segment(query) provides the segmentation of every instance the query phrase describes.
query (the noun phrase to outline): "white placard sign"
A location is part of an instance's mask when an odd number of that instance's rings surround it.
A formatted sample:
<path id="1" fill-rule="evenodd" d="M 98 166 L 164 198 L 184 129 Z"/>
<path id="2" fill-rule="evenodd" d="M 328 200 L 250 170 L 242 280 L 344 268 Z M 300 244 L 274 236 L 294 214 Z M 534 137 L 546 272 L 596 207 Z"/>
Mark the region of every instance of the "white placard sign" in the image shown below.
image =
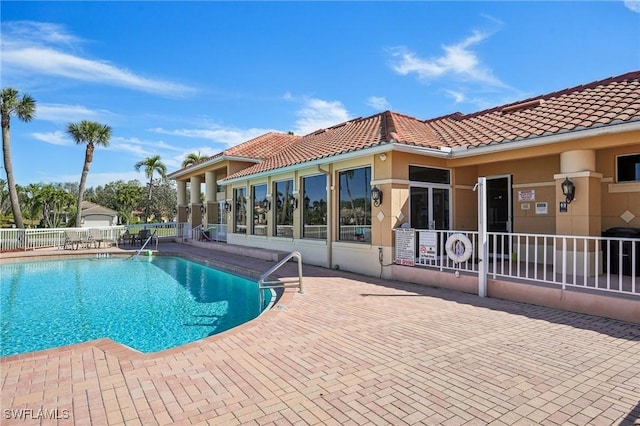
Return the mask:
<path id="1" fill-rule="evenodd" d="M 432 260 L 436 260 L 437 238 L 437 233 L 430 231 L 419 231 L 419 256 L 421 259 Z"/>
<path id="2" fill-rule="evenodd" d="M 518 191 L 518 201 L 520 202 L 535 201 L 535 190 L 522 190 Z"/>
<path id="3" fill-rule="evenodd" d="M 411 228 L 397 228 L 395 231 L 395 263 L 399 265 L 415 266 L 415 231 Z"/>

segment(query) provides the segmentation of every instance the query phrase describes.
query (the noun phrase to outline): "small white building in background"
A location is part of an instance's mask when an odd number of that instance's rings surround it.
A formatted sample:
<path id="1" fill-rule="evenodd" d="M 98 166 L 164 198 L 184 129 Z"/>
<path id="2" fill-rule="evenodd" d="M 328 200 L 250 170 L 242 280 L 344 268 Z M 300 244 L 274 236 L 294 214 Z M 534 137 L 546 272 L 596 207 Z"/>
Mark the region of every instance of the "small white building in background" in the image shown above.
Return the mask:
<path id="1" fill-rule="evenodd" d="M 81 223 L 80 226 L 84 228 L 94 228 L 114 226 L 118 225 L 118 213 L 113 210 L 88 201 L 82 201 Z"/>

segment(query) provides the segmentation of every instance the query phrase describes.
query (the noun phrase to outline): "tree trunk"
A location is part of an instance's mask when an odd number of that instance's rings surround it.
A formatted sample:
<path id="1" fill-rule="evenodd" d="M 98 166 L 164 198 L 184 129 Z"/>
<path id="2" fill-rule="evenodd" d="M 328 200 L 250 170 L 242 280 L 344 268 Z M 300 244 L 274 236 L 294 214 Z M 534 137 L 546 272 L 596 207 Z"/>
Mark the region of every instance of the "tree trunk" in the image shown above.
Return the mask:
<path id="1" fill-rule="evenodd" d="M 2 117 L 2 130 L 3 152 L 4 165 L 6 173 L 9 192 L 10 201 L 15 224 L 17 228 L 24 229 L 24 225 L 21 212 L 17 191 L 13 174 L 13 169 L 11 159 L 9 119 L 8 117 Z"/>
<path id="2" fill-rule="evenodd" d="M 81 177 L 78 196 L 77 213 L 75 226 L 80 228 L 81 224 L 81 216 L 82 212 L 81 207 L 86 184 L 86 180 L 89 170 L 89 166 L 91 162 L 93 155 L 94 144 L 88 143 L 86 148 L 85 155 L 85 159 L 82 172 Z"/>

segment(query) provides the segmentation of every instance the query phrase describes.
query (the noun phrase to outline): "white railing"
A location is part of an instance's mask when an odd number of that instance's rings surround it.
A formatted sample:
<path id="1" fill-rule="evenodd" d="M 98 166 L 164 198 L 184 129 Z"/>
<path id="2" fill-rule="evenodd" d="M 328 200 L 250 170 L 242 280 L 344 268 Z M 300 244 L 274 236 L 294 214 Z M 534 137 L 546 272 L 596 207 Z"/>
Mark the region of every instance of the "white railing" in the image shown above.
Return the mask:
<path id="1" fill-rule="evenodd" d="M 7 251 L 30 250 L 46 248 L 60 248 L 64 247 L 65 238 L 65 231 L 72 230 L 78 233 L 81 238 L 85 240 L 91 240 L 90 228 L 60 228 L 24 229 L 2 228 L 0 231 L 0 252 Z M 189 229 L 188 224 L 172 222 L 174 223 L 142 224 L 123 226 L 106 227 L 92 228 L 98 229 L 105 240 L 118 240 L 127 228 L 132 235 L 142 229 L 148 229 L 158 237 L 170 237 L 183 236 L 185 229 Z"/>
<path id="2" fill-rule="evenodd" d="M 207 241 L 226 242 L 227 238 L 227 224 L 212 224 L 207 226 L 199 225 L 191 229 L 190 238 L 197 241 Z"/>
<path id="3" fill-rule="evenodd" d="M 634 238 L 580 236 L 488 232 L 488 253 L 487 266 L 488 276 L 493 279 L 500 278 L 529 281 L 566 287 L 577 287 L 640 296 L 640 239 Z M 434 232 L 437 236 L 437 246 L 435 256 L 421 257 L 417 246 L 416 251 L 415 265 L 443 270 L 455 270 L 478 273 L 478 232 L 472 231 L 435 230 L 437 231 L 416 230 L 415 242 L 418 247 L 419 232 Z M 462 263 L 456 263 L 450 259 L 445 250 L 446 240 L 453 234 L 465 234 L 472 243 L 473 249 L 470 259 Z"/>

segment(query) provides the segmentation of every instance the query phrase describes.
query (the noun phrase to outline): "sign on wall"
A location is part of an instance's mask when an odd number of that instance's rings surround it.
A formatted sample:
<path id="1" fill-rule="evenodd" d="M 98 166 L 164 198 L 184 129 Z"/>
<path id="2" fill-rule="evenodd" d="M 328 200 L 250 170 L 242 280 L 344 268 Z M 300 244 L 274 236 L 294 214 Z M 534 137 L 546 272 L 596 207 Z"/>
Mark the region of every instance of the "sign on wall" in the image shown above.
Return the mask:
<path id="1" fill-rule="evenodd" d="M 415 266 L 415 230 L 411 228 L 397 228 L 395 231 L 395 263 L 399 265 Z"/>
<path id="2" fill-rule="evenodd" d="M 419 258 L 426 260 L 436 260 L 437 237 L 437 233 L 432 231 L 419 231 Z"/>
<path id="3" fill-rule="evenodd" d="M 535 201 L 535 190 L 522 190 L 518 191 L 518 201 L 520 202 Z"/>

